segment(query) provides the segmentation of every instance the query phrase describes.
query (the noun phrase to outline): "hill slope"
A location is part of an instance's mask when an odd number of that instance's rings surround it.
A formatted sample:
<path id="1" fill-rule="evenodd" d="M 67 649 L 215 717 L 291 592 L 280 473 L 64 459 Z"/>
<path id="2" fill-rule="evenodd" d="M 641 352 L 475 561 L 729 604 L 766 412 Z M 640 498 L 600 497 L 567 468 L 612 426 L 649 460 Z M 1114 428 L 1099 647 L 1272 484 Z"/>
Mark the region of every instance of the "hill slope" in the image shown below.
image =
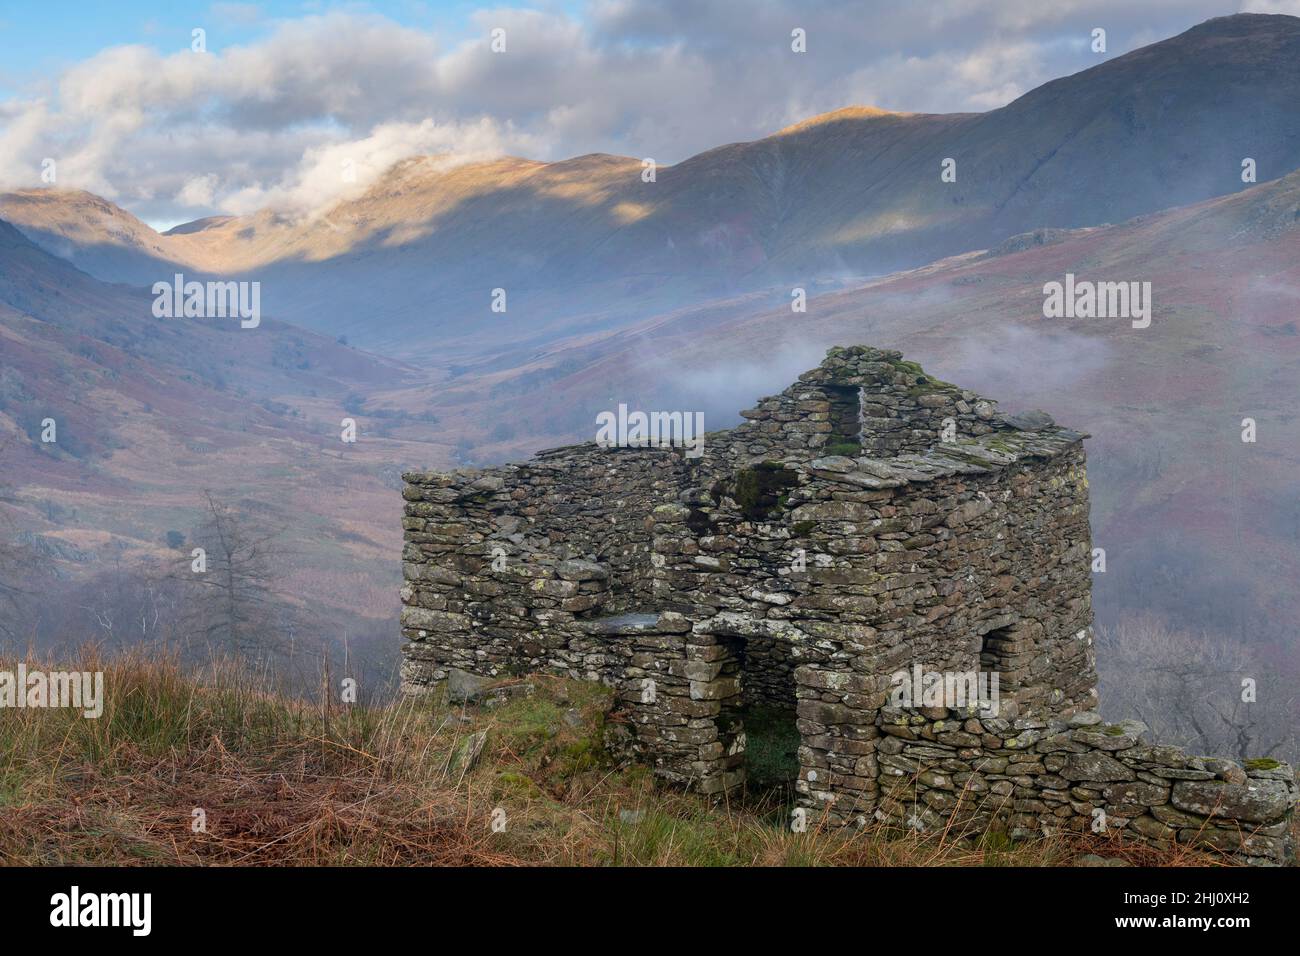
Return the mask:
<path id="1" fill-rule="evenodd" d="M 418 371 L 266 317 L 257 329 L 241 329 L 236 320 L 154 319 L 147 291 L 103 283 L 36 247 L 13 227 L 0 220 L 0 481 L 14 496 L 0 508 L 43 552 L 74 560 L 64 571 L 88 570 L 147 558 L 175 565 L 185 556 L 165 546 L 166 531 L 194 528 L 205 488 L 266 524 L 286 527 L 284 547 L 295 554 L 280 570 L 299 602 L 344 608 L 377 618 L 394 612 L 399 534 L 398 470 L 406 462 L 434 457 L 431 416 L 380 418 L 383 391 L 424 381 Z M 340 442 L 340 422 L 347 414 L 356 417 L 361 438 L 354 446 Z M 41 441 L 45 419 L 56 422 L 56 442 Z"/>

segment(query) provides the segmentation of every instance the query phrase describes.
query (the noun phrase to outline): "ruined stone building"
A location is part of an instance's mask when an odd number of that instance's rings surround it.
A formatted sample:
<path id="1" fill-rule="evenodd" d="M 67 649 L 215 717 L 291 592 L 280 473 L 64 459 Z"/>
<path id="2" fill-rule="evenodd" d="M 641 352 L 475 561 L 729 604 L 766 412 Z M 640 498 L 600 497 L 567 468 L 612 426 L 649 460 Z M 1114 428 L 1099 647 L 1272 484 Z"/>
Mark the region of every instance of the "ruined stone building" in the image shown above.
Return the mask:
<path id="1" fill-rule="evenodd" d="M 1296 795 L 1290 768 L 1265 760 L 1245 768 L 1146 743 L 1138 723 L 1104 724 L 1098 715 L 1091 622 L 1089 500 L 1082 435 L 1039 413 L 1007 417 L 989 400 L 929 376 L 895 352 L 855 347 L 832 349 L 822 364 L 743 415 L 743 425 L 709 434 L 698 458 L 673 447 L 602 447 L 592 443 L 542 452 L 528 462 L 470 472 L 406 474 L 403 689 L 414 694 L 432 689 L 453 668 L 493 678 L 543 671 L 610 684 L 635 730 L 635 750 L 665 780 L 715 795 L 745 782 L 745 710 L 756 703 L 787 708 L 799 734 L 796 814 L 810 827 L 887 820 L 914 827 L 942 827 L 955 812 L 1021 836 L 1064 828 L 1120 831 L 1156 844 L 1197 841 L 1256 863 L 1291 857 L 1287 826 Z M 907 686 L 953 691 L 972 673 L 997 675 L 996 699 L 899 698 Z"/>

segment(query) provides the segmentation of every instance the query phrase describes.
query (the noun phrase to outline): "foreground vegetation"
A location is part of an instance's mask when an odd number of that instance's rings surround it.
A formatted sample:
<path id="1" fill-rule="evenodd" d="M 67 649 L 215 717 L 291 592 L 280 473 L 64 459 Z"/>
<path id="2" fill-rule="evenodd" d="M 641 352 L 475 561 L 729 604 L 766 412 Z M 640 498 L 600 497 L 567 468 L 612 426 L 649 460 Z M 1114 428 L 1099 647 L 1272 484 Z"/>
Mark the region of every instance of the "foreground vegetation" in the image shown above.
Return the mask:
<path id="1" fill-rule="evenodd" d="M 614 759 L 606 743 L 619 735 L 619 714 L 608 715 L 610 692 L 599 686 L 549 677 L 528 678 L 529 692 L 505 696 L 493 706 L 463 707 L 432 700 L 403 700 L 381 707 L 343 704 L 333 692 L 325 704 L 277 696 L 250 682 L 245 671 L 229 665 L 187 675 L 175 662 L 125 658 L 108 662 L 82 661 L 78 669 L 105 671 L 106 701 L 102 717 L 86 720 L 75 710 L 0 710 L 0 862 L 12 865 L 94 864 L 345 865 L 1074 865 L 1085 852 L 1150 866 L 1198 862 L 1090 837 L 1044 839 L 1012 845 L 995 835 L 975 837 L 957 832 L 894 833 L 881 830 L 789 832 L 788 787 L 741 795 L 719 805 L 655 784 L 647 768 Z M 487 739 L 475 761 L 470 754 L 484 732 Z"/>

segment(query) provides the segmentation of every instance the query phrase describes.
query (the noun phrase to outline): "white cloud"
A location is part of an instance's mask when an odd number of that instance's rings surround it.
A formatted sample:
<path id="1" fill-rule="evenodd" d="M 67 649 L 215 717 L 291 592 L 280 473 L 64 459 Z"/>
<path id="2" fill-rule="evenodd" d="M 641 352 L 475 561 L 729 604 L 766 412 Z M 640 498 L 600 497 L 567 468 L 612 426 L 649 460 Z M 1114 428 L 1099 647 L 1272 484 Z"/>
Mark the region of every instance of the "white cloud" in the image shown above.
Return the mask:
<path id="1" fill-rule="evenodd" d="M 195 177 L 186 182 L 175 198 L 184 206 L 195 207 L 209 207 L 213 204 L 218 181 L 218 177 L 214 174 Z"/>
<path id="2" fill-rule="evenodd" d="M 306 148 L 300 162 L 275 183 L 268 186 L 252 185 L 228 196 L 223 208 L 234 214 L 247 214 L 267 206 L 302 213 L 322 211 L 328 204 L 359 195 L 395 163 L 414 156 L 436 156 L 440 168 L 495 157 L 507 152 L 506 143 L 528 152 L 530 138 L 512 135 L 485 117 L 476 122 L 443 125 L 427 119 L 417 123 L 388 123 L 377 126 L 369 135 L 355 140 L 324 143 Z"/>
<path id="3" fill-rule="evenodd" d="M 1241 12 L 1272 14 L 1282 14 L 1300 16 L 1300 0 L 1244 0 L 1241 4 Z"/>

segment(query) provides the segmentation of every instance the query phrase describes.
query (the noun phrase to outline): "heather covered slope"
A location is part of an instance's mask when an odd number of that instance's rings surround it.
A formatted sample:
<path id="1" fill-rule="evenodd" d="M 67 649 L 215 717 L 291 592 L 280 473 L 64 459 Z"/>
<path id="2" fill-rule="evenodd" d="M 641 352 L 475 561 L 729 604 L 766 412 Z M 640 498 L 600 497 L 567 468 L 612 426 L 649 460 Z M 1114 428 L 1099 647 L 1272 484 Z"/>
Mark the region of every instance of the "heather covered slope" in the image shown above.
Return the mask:
<path id="1" fill-rule="evenodd" d="M 235 320 L 155 319 L 148 291 L 103 283 L 39 249 L 0 220 L 0 485 L 13 495 L 0 511 L 39 552 L 64 561 L 61 573 L 92 573 L 120 562 L 129 567 L 142 560 L 177 566 L 185 556 L 164 544 L 167 531 L 189 532 L 201 517 L 202 491 L 210 490 L 267 526 L 285 526 L 284 590 L 299 604 L 338 607 L 380 619 L 394 613 L 395 599 L 389 577 L 398 546 L 399 463 L 445 455 L 430 444 L 435 419 L 423 409 L 388 419 L 366 414 L 382 406 L 381 390 L 423 381 L 421 372 L 266 317 L 257 329 L 241 329 Z M 351 446 L 340 442 L 340 420 L 349 414 L 357 419 L 362 440 Z M 57 442 L 41 442 L 43 419 L 57 423 Z"/>
<path id="2" fill-rule="evenodd" d="M 26 193 L 0 200 L 0 211 L 35 239 L 104 278 L 143 283 L 168 276 L 172 266 L 263 278 L 267 308 L 286 319 L 397 354 L 434 362 L 457 361 L 495 351 L 502 340 L 538 347 L 565 336 L 619 327 L 699 301 L 785 284 L 812 288 L 910 267 L 972 249 L 988 248 L 1032 228 L 1097 225 L 1241 190 L 1241 159 L 1254 158 L 1263 181 L 1300 167 L 1300 18 L 1241 14 L 1212 20 L 1177 36 L 1048 84 L 985 114 L 918 115 L 855 107 L 820 116 L 755 142 L 726 145 L 657 169 L 654 183 L 643 182 L 641 158 L 591 155 L 548 164 L 512 158 L 458 165 L 434 157 L 405 160 L 362 195 L 302 220 L 263 211 L 253 216 L 208 220 L 159 237 L 120 211 L 97 210 L 89 227 L 86 194 Z M 493 288 L 507 289 L 510 307 L 503 315 L 489 309 Z M 940 163 L 956 159 L 957 182 L 940 182 Z"/>

